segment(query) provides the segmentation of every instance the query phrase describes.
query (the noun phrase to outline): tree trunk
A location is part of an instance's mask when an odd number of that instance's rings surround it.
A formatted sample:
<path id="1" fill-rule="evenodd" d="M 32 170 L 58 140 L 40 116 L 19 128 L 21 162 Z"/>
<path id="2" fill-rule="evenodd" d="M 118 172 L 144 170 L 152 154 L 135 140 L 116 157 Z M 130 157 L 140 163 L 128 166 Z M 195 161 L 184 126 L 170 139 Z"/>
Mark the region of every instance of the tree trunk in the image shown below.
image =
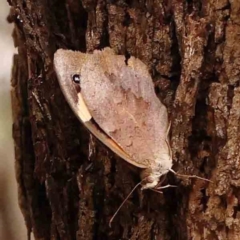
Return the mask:
<path id="1" fill-rule="evenodd" d="M 167 1 L 81 0 L 52 0 L 46 1 L 9 0 L 12 9 L 8 19 L 16 24 L 13 36 L 19 53 L 14 57 L 12 77 L 13 133 L 15 142 L 16 172 L 19 190 L 19 202 L 29 232 L 33 232 L 35 239 L 85 239 L 160 239 L 195 239 L 240 239 L 240 223 L 239 202 L 240 170 L 239 166 L 240 156 L 239 144 L 240 96 L 240 4 L 238 0 L 182 1 L 173 0 Z M 130 191 L 139 181 L 139 170 L 114 155 L 94 138 L 90 137 L 88 132 L 72 113 L 60 90 L 52 64 L 54 52 L 59 48 L 71 49 L 89 52 L 109 45 L 118 54 L 132 55 L 142 60 L 148 67 L 156 87 L 156 92 L 161 100 L 168 108 L 172 125 L 170 137 L 173 152 L 174 168 L 178 173 L 201 176 L 211 180 L 211 183 L 197 179 L 180 178 L 171 174 L 167 175 L 166 183 L 175 184 L 177 188 L 166 189 L 160 194 L 147 190 L 142 192 L 139 188 L 131 195 L 114 220 L 110 228 L 108 224 L 111 217 Z"/>

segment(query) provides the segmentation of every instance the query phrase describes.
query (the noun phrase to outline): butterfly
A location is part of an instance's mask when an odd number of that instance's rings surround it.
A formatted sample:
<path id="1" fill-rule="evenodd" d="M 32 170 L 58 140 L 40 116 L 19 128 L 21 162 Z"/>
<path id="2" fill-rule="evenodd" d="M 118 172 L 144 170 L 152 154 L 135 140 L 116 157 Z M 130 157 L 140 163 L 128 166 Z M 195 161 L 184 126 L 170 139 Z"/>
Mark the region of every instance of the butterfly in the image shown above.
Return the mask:
<path id="1" fill-rule="evenodd" d="M 172 165 L 171 149 L 168 140 L 169 125 L 167 109 L 160 101 L 155 94 L 153 82 L 146 65 L 140 60 L 134 57 L 127 59 L 122 55 L 116 55 L 113 50 L 108 47 L 101 51 L 95 50 L 92 55 L 75 51 L 59 49 L 54 56 L 54 65 L 60 86 L 65 97 L 74 113 L 90 132 L 109 148 L 123 159 L 135 166 L 142 169 L 141 177 L 142 179 L 142 189 L 155 188 L 158 184 L 159 178 L 170 170 Z"/>

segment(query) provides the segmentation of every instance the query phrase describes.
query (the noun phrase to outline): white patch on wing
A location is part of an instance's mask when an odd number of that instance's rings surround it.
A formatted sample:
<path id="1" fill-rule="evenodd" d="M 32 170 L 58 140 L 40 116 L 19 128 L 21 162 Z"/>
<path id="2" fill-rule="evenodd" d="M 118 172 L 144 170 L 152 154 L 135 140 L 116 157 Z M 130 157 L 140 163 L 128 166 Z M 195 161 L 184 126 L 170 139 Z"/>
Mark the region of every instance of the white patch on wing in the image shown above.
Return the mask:
<path id="1" fill-rule="evenodd" d="M 82 97 L 81 93 L 78 93 L 78 99 L 77 108 L 78 114 L 81 119 L 83 122 L 87 122 L 90 121 L 90 120 L 92 117 Z"/>

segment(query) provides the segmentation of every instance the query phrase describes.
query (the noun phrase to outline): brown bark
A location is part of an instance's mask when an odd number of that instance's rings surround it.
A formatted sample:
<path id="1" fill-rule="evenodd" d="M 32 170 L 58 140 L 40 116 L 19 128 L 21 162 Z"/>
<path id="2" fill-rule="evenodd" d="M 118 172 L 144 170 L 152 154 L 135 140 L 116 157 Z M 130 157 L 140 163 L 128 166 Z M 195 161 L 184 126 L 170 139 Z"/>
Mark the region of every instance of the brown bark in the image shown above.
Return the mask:
<path id="1" fill-rule="evenodd" d="M 15 142 L 16 172 L 19 189 L 19 203 L 25 219 L 28 230 L 33 232 L 36 239 L 199 239 L 239 239 L 240 234 L 239 193 L 240 178 L 239 163 L 240 155 L 239 148 L 240 90 L 239 86 L 240 68 L 240 4 L 238 0 L 200 1 L 127 1 L 101 0 L 97 1 L 57 0 L 41 1 L 19 0 L 8 0 L 12 7 L 9 20 L 15 22 L 14 39 L 19 52 L 14 58 L 12 79 L 13 125 L 13 134 Z M 211 179 L 212 183 L 195 179 L 177 179 L 169 173 L 165 182 L 178 185 L 177 189 L 166 189 L 161 195 L 150 191 L 135 191 L 123 207 L 110 228 L 107 223 L 119 205 L 139 180 L 138 171 L 111 153 L 94 139 L 89 138 L 89 134 L 76 119 L 62 95 L 52 65 L 53 53 L 59 48 L 66 48 L 90 52 L 110 45 L 117 53 L 136 56 L 146 63 L 154 80 L 159 97 L 168 108 L 172 123 L 171 139 L 174 161 L 174 169 L 180 173 L 193 174 Z"/>

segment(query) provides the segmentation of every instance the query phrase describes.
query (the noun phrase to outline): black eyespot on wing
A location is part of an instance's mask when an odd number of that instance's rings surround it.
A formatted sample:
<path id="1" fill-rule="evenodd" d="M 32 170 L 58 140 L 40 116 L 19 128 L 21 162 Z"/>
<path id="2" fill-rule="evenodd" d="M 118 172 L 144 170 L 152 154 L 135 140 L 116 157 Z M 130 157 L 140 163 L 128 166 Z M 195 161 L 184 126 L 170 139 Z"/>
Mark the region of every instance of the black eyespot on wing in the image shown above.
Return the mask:
<path id="1" fill-rule="evenodd" d="M 72 81 L 77 84 L 81 84 L 80 83 L 81 78 L 79 74 L 74 74 L 72 77 Z"/>
<path id="2" fill-rule="evenodd" d="M 81 85 L 80 87 L 81 80 L 81 76 L 78 74 L 73 74 L 75 75 L 71 75 L 73 83 L 74 83 L 73 86 L 78 94 L 79 93 L 81 92 Z"/>

